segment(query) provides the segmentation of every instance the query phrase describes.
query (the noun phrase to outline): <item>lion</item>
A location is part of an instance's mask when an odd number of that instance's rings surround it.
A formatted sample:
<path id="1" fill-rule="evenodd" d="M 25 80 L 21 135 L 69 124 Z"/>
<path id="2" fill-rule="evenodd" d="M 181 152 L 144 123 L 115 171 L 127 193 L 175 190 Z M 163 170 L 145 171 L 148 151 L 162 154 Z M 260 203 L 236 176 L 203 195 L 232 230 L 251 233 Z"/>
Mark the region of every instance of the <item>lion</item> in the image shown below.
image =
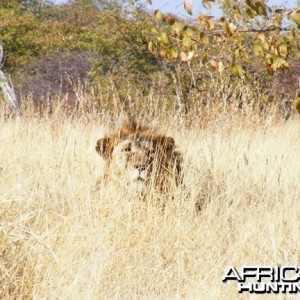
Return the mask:
<path id="1" fill-rule="evenodd" d="M 114 133 L 103 137 L 98 140 L 95 147 L 97 152 L 105 161 L 104 178 L 109 181 L 124 187 L 130 191 L 140 194 L 144 194 L 148 192 L 153 188 L 162 192 L 170 191 L 173 187 L 179 186 L 182 182 L 183 177 L 182 166 L 182 156 L 180 152 L 176 150 L 175 142 L 173 138 L 158 134 L 147 127 L 138 125 L 134 120 L 129 120 Z"/>

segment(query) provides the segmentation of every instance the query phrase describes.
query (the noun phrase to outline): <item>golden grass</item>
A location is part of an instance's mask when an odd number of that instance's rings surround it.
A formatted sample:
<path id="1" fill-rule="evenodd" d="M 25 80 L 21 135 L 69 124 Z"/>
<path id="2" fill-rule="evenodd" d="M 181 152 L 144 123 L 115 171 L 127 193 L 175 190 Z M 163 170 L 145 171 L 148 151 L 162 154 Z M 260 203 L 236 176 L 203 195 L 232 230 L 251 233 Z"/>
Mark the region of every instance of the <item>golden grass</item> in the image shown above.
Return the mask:
<path id="1" fill-rule="evenodd" d="M 300 195 L 300 162 L 299 157 L 300 133 L 300 121 L 296 120 L 277 125 L 243 126 L 218 123 L 205 129 L 171 128 L 167 130 L 175 139 L 184 155 L 185 186 L 164 197 L 154 193 L 143 201 L 123 192 L 101 185 L 95 190 L 95 183 L 101 170 L 101 161 L 93 151 L 94 143 L 103 129 L 102 123 L 94 121 L 59 121 L 54 118 L 46 120 L 23 119 L 0 121 L 0 298 L 95 299 L 232 299 L 239 297 L 234 283 L 223 284 L 221 280 L 227 266 L 297 264 L 300 258 L 299 235 L 300 215 L 299 203 Z M 197 203 L 202 205 L 200 214 L 194 207 Z"/>

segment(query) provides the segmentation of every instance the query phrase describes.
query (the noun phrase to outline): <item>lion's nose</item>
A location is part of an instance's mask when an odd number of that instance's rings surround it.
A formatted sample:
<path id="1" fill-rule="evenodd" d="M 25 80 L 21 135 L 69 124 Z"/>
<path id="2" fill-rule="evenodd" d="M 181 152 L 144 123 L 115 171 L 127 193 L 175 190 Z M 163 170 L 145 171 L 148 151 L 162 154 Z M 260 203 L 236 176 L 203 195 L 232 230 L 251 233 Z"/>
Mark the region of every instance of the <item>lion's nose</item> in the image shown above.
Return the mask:
<path id="1" fill-rule="evenodd" d="M 135 167 L 134 168 L 138 170 L 140 172 L 145 171 L 147 169 L 147 165 L 143 165 L 137 164 L 133 166 Z"/>

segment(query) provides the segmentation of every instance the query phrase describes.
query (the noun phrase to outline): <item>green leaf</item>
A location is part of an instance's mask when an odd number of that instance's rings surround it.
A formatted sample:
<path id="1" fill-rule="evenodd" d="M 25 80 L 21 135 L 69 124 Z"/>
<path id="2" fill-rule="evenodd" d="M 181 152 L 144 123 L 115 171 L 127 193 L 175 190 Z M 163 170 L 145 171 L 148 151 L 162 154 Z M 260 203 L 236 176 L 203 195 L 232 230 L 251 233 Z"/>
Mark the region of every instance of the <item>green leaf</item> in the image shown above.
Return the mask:
<path id="1" fill-rule="evenodd" d="M 169 50 L 169 51 L 171 58 L 177 59 L 176 58 L 178 57 L 178 53 L 176 49 L 173 47 L 172 46 Z"/>
<path id="2" fill-rule="evenodd" d="M 207 60 L 208 60 L 208 56 L 206 52 L 205 51 L 202 55 L 202 60 L 201 58 L 202 64 L 206 64 Z"/>
<path id="3" fill-rule="evenodd" d="M 247 0 L 245 1 L 248 6 L 252 8 L 253 8 L 253 4 L 251 0 Z"/>
<path id="4" fill-rule="evenodd" d="M 231 70 L 233 74 L 239 77 L 241 77 L 243 72 L 243 69 L 241 65 L 237 63 L 235 63 L 231 66 Z"/>
<path id="5" fill-rule="evenodd" d="M 249 7 L 246 11 L 246 15 L 249 19 L 253 19 L 255 16 L 255 15 L 254 11 L 250 8 Z"/>
<path id="6" fill-rule="evenodd" d="M 255 10 L 258 15 L 263 16 L 267 16 L 266 6 L 262 3 L 260 2 L 256 2 L 255 5 Z"/>

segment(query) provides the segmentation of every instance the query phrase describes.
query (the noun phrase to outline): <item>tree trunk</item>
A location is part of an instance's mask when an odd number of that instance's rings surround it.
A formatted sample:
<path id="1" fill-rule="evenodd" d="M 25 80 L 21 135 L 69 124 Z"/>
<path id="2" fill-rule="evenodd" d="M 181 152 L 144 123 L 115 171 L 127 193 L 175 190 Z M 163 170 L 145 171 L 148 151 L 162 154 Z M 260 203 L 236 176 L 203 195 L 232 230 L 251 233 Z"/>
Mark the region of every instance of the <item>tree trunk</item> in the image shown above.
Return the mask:
<path id="1" fill-rule="evenodd" d="M 2 45 L 0 45 L 0 88 L 2 91 L 4 98 L 9 105 L 10 107 L 16 115 L 20 115 L 20 104 L 15 94 L 15 93 L 11 79 L 6 76 L 2 70 L 1 70 L 4 65 L 4 57 Z"/>

